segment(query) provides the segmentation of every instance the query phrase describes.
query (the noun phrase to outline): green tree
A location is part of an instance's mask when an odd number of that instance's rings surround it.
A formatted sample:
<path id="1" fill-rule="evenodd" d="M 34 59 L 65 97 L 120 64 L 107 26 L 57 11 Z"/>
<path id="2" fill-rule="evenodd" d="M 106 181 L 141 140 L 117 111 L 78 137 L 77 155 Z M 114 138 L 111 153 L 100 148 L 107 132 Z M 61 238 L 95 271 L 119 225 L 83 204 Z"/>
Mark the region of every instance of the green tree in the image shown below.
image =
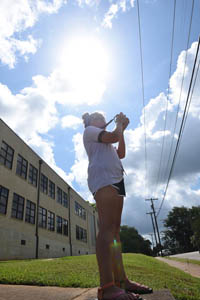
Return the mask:
<path id="1" fill-rule="evenodd" d="M 138 234 L 138 232 L 134 227 L 130 227 L 126 225 L 124 225 L 120 227 L 120 237 L 122 245 L 122 252 L 125 253 L 142 253 L 148 255 L 152 255 L 151 244 L 151 243 L 149 240 L 145 240 L 142 236 Z"/>
<path id="2" fill-rule="evenodd" d="M 181 207 L 174 207 L 169 213 L 167 217 L 164 221 L 164 226 L 168 229 L 164 231 L 164 235 L 163 239 L 164 243 L 164 249 L 169 250 L 171 254 L 187 252 L 193 251 L 198 248 L 192 242 L 191 238 L 194 234 L 194 230 L 193 225 L 196 219 L 200 217 L 200 206 L 198 207 L 187 208 L 183 206 Z"/>
<path id="3" fill-rule="evenodd" d="M 197 247 L 200 253 L 200 206 L 198 207 L 192 207 L 193 212 L 192 225 L 193 234 L 191 238 L 191 241 L 194 247 Z"/>

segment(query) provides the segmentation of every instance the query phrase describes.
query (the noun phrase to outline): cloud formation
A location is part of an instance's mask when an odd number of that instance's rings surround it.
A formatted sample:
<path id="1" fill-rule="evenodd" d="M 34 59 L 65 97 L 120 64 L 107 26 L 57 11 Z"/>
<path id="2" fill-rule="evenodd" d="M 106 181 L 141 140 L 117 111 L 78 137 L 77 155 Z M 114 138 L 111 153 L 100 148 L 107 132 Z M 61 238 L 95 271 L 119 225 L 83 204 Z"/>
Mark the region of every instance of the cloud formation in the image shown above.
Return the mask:
<path id="1" fill-rule="evenodd" d="M 145 170 L 143 114 L 137 128 L 126 130 L 125 135 L 127 150 L 127 155 L 123 162 L 127 175 L 125 179 L 127 194 L 124 207 L 122 219 L 122 223 L 134 226 L 143 234 L 147 234 L 152 232 L 151 218 L 145 214 L 151 210 L 150 203 L 144 199 L 154 197 L 160 199 L 154 203 L 157 211 L 160 206 L 169 172 L 167 165 L 170 147 L 173 135 L 173 131 L 177 107 L 177 96 L 180 92 L 185 52 L 180 53 L 176 69 L 170 80 L 169 110 L 166 128 L 166 132 L 163 131 L 167 97 L 165 92 L 160 93 L 157 97 L 150 99 L 145 108 L 146 120 L 147 148 L 147 175 Z M 199 199 L 200 191 L 199 187 L 200 169 L 199 151 L 200 145 L 200 137 L 197 128 L 200 128 L 200 109 L 199 105 L 200 92 L 198 88 L 199 84 L 200 76 L 198 75 L 197 81 L 192 100 L 191 107 L 188 116 L 174 171 L 170 183 L 165 201 L 159 217 L 159 222 L 162 230 L 162 219 L 166 217 L 167 213 L 175 205 L 179 206 L 184 205 L 186 206 L 199 205 Z M 85 169 L 87 162 L 87 158 L 84 153 L 82 139 L 76 135 L 74 141 L 76 157 L 75 163 L 71 169 L 72 175 L 75 181 L 79 183 L 82 195 L 87 195 L 86 180 L 87 176 Z M 193 43 L 188 51 L 188 59 L 186 65 L 187 72 L 185 76 L 176 133 L 174 143 L 175 144 L 177 140 L 177 136 L 184 107 L 185 99 L 187 92 L 195 55 L 197 43 Z M 160 177 L 158 177 L 159 164 L 162 144 L 164 135 L 165 139 Z M 172 161 L 170 158 L 170 166 Z"/>
<path id="2" fill-rule="evenodd" d="M 1 0 L 0 3 L 0 60 L 3 64 L 9 65 L 9 68 L 14 68 L 17 60 L 17 55 L 21 56 L 25 56 L 26 61 L 28 58 L 27 54 L 34 54 L 37 50 L 40 44 L 40 39 L 36 39 L 31 35 L 29 33 L 25 39 L 21 39 L 20 33 L 25 32 L 28 28 L 32 28 L 35 24 L 42 13 L 53 14 L 51 13 L 56 13 L 63 4 L 66 3 L 66 0 L 54 0 L 50 1 L 40 0 Z"/>
<path id="3" fill-rule="evenodd" d="M 136 0 L 129 0 L 131 1 L 125 0 L 119 0 L 117 1 L 111 2 L 111 4 L 107 12 L 105 13 L 104 18 L 101 25 L 106 28 L 112 28 L 112 23 L 115 18 L 117 18 L 118 14 L 121 12 L 125 13 L 125 12 L 133 7 L 134 7 L 134 1 Z"/>

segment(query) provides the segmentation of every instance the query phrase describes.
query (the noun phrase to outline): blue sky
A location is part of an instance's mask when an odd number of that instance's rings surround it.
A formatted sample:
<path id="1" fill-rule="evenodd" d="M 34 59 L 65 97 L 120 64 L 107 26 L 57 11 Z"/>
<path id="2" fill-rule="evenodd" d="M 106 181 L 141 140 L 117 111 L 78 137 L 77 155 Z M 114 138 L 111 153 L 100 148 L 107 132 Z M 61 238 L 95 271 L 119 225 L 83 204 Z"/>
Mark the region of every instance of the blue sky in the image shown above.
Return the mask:
<path id="1" fill-rule="evenodd" d="M 143 59 L 145 107 L 147 136 L 147 174 L 144 167 L 144 141 L 143 112 L 137 8 L 137 1 L 120 0 L 112 1 L 83 0 L 75 1 L 54 0 L 49 1 L 41 0 L 5 0 L 0 3 L 1 18 L 0 37 L 1 48 L 0 55 L 0 117 L 14 130 L 53 168 L 87 200 L 93 201 L 87 187 L 87 158 L 82 145 L 83 127 L 81 123 L 81 117 L 84 112 L 104 111 L 108 120 L 121 111 L 130 118 L 130 124 L 125 135 L 127 146 L 127 158 L 123 161 L 127 174 L 125 179 L 127 192 L 122 219 L 122 223 L 134 226 L 144 235 L 151 232 L 151 221 L 146 215 L 151 206 L 144 199 L 148 197 L 158 197 L 156 208 L 160 206 L 167 177 L 159 178 L 157 188 L 155 187 L 163 137 L 166 136 L 163 160 L 161 167 L 161 175 L 165 173 L 174 124 L 182 77 L 192 3 L 190 0 L 177 0 L 172 67 L 170 79 L 169 108 L 166 133 L 163 132 L 169 74 L 173 13 L 174 0 L 139 0 Z M 173 205 L 184 206 L 199 205 L 200 185 L 199 187 L 200 169 L 198 153 L 200 142 L 198 135 L 200 104 L 200 79 L 198 75 L 185 131 L 173 176 L 159 219 L 160 225 Z M 200 30 L 200 2 L 195 0 L 185 77 L 178 121 L 179 126 L 181 120 Z M 112 130 L 113 124 L 107 129 Z M 144 183 L 146 177 L 146 190 Z"/>

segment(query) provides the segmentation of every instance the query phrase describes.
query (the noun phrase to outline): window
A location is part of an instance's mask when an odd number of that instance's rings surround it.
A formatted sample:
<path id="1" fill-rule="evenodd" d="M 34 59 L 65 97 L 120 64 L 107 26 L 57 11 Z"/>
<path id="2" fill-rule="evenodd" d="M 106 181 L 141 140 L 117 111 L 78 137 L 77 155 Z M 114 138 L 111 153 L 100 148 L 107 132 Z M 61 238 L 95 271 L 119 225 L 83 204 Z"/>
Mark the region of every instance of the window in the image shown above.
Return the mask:
<path id="1" fill-rule="evenodd" d="M 40 188 L 41 186 L 41 191 L 46 194 L 48 193 L 48 178 L 43 174 L 41 174 L 41 181 Z"/>
<path id="2" fill-rule="evenodd" d="M 76 225 L 76 239 L 87 243 L 87 231 L 84 229 Z"/>
<path id="3" fill-rule="evenodd" d="M 57 188 L 57 202 L 61 204 L 62 204 L 62 191 L 58 186 Z"/>
<path id="4" fill-rule="evenodd" d="M 57 216 L 57 233 L 61 233 L 62 235 L 62 223 L 63 225 L 62 218 L 59 216 Z"/>
<path id="5" fill-rule="evenodd" d="M 64 207 L 68 207 L 68 202 L 67 193 L 63 192 L 63 205 Z"/>
<path id="6" fill-rule="evenodd" d="M 37 186 L 38 170 L 31 164 L 30 163 L 29 170 L 29 183 L 30 183 L 37 187 Z"/>
<path id="7" fill-rule="evenodd" d="M 67 236 L 68 236 L 68 221 L 64 219 L 63 220 L 63 234 Z"/>
<path id="8" fill-rule="evenodd" d="M 2 144 L 0 152 L 0 163 L 4 165 L 10 169 L 12 169 L 13 158 L 14 154 L 14 150 L 7 144 L 3 141 Z"/>
<path id="9" fill-rule="evenodd" d="M 21 196 L 15 193 L 14 192 L 13 196 L 12 211 L 11 216 L 15 218 L 23 220 L 24 204 L 24 198 Z"/>
<path id="10" fill-rule="evenodd" d="M 39 222 L 39 227 L 46 228 L 47 226 L 47 210 L 41 207 L 39 207 L 39 220 L 38 224 Z"/>
<path id="11" fill-rule="evenodd" d="M 28 164 L 27 160 L 26 160 L 19 154 L 18 153 L 17 163 L 16 174 L 20 175 L 22 178 L 26 179 L 27 177 L 27 168 Z"/>
<path id="12" fill-rule="evenodd" d="M 85 220 L 86 220 L 86 211 L 79 203 L 75 201 L 75 213 L 79 216 Z"/>
<path id="13" fill-rule="evenodd" d="M 55 230 L 55 214 L 49 211 L 48 212 L 48 230 L 53 231 Z"/>
<path id="14" fill-rule="evenodd" d="M 26 205 L 26 212 L 25 221 L 32 224 L 35 224 L 35 211 L 36 207 L 35 203 L 34 203 L 29 200 L 27 200 Z"/>
<path id="15" fill-rule="evenodd" d="M 7 208 L 7 204 L 8 200 L 9 190 L 6 188 L 2 186 L 0 186 L 0 213 L 5 214 L 6 214 Z"/>
<path id="16" fill-rule="evenodd" d="M 49 196 L 54 199 L 55 199 L 55 184 L 51 181 L 49 179 Z"/>

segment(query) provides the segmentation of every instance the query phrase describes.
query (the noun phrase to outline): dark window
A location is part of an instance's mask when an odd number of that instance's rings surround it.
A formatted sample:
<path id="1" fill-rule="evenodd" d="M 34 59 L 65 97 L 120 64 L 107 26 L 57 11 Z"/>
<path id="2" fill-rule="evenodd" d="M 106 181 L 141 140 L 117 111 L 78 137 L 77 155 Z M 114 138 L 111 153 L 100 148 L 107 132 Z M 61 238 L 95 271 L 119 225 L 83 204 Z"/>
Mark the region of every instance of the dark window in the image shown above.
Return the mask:
<path id="1" fill-rule="evenodd" d="M 35 224 L 35 211 L 36 207 L 35 203 L 34 203 L 29 200 L 27 200 L 26 205 L 26 212 L 25 221 L 31 223 L 31 224 Z"/>
<path id="2" fill-rule="evenodd" d="M 61 204 L 62 204 L 62 188 L 61 190 L 58 186 L 57 189 L 57 202 Z"/>
<path id="3" fill-rule="evenodd" d="M 0 187 L 0 213 L 5 214 L 6 214 L 7 209 L 7 205 L 8 199 L 9 191 L 8 189 L 1 186 Z"/>
<path id="4" fill-rule="evenodd" d="M 49 211 L 48 212 L 48 230 L 53 231 L 55 230 L 55 214 Z"/>
<path id="5" fill-rule="evenodd" d="M 48 178 L 43 174 L 41 174 L 41 191 L 46 194 L 48 193 Z"/>
<path id="6" fill-rule="evenodd" d="M 39 207 L 39 227 L 46 228 L 47 226 L 47 210 L 41 207 Z"/>
<path id="7" fill-rule="evenodd" d="M 76 225 L 76 239 L 87 243 L 87 231 L 84 229 Z"/>
<path id="8" fill-rule="evenodd" d="M 46 249 L 50 249 L 50 247 L 47 243 L 46 245 Z"/>
<path id="9" fill-rule="evenodd" d="M 0 152 L 0 163 L 1 163 L 10 169 L 12 169 L 12 165 L 14 153 L 14 150 L 7 144 L 3 141 L 2 144 Z"/>
<path id="10" fill-rule="evenodd" d="M 62 223 L 63 225 L 62 218 L 59 216 L 57 216 L 57 233 L 61 233 L 62 235 Z"/>
<path id="11" fill-rule="evenodd" d="M 49 179 L 49 196 L 54 199 L 55 199 L 55 184 L 51 181 Z"/>
<path id="12" fill-rule="evenodd" d="M 63 192 L 63 206 L 68 207 L 68 200 L 67 193 Z"/>
<path id="13" fill-rule="evenodd" d="M 86 211 L 79 203 L 75 201 L 75 213 L 79 216 L 85 220 L 86 218 Z"/>
<path id="14" fill-rule="evenodd" d="M 63 220 L 63 234 L 67 236 L 68 236 L 68 221 L 64 219 Z"/>
<path id="15" fill-rule="evenodd" d="M 26 240 L 21 240 L 21 245 L 26 245 Z"/>
<path id="16" fill-rule="evenodd" d="M 23 220 L 24 204 L 24 198 L 21 196 L 15 193 L 14 192 L 13 196 L 12 211 L 11 216 L 15 218 Z"/>
<path id="17" fill-rule="evenodd" d="M 27 177 L 27 170 L 28 164 L 27 160 L 26 160 L 19 154 L 18 153 L 17 163 L 16 174 L 17 174 L 24 178 L 25 180 Z"/>
<path id="18" fill-rule="evenodd" d="M 29 183 L 30 183 L 37 187 L 37 183 L 38 171 L 32 164 L 30 164 L 29 169 Z"/>

